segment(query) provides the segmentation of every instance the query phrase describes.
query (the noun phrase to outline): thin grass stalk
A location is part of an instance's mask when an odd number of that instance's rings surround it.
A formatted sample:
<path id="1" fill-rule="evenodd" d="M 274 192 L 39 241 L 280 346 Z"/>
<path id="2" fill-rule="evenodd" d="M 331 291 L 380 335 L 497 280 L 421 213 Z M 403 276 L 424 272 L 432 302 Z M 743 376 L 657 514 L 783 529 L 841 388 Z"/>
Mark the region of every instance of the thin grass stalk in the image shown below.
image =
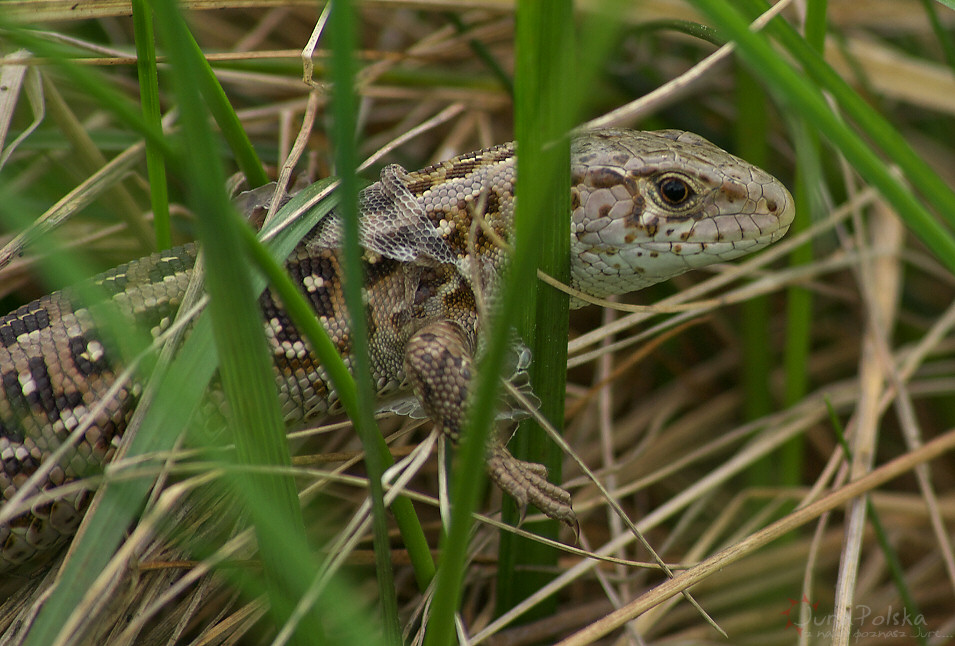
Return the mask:
<path id="1" fill-rule="evenodd" d="M 370 349 L 365 307 L 362 296 L 363 275 L 359 237 L 358 186 L 356 174 L 357 160 L 355 137 L 357 106 L 354 90 L 355 75 L 356 23 L 357 16 L 351 0 L 335 0 L 329 19 L 332 53 L 331 79 L 333 83 L 332 114 L 334 119 L 332 136 L 336 146 L 336 165 L 340 180 L 339 190 L 341 194 L 339 208 L 344 224 L 343 269 L 344 296 L 349 314 L 353 372 L 358 396 L 357 418 L 353 420 L 365 451 L 365 456 L 372 507 L 373 537 L 380 607 L 386 644 L 401 644 L 401 638 L 384 501 L 382 480 L 385 464 L 378 447 L 381 435 L 373 416 L 375 408 L 375 394 L 372 383 L 369 353 Z"/>
<path id="2" fill-rule="evenodd" d="M 104 106 L 119 121 L 161 149 L 165 155 L 171 155 L 172 151 L 161 130 L 151 126 L 143 121 L 140 110 L 124 95 L 113 88 L 111 83 L 104 74 L 87 66 L 80 65 L 71 61 L 71 49 L 38 36 L 27 29 L 8 23 L 0 12 L 0 28 L 3 28 L 3 35 L 13 43 L 30 50 L 33 54 L 50 59 L 54 65 L 71 78 L 76 85 L 82 87 L 94 99 Z"/>
<path id="3" fill-rule="evenodd" d="M 886 566 L 907 612 L 914 617 L 923 615 L 905 579 L 905 572 L 898 553 L 894 548 L 879 514 L 872 501 L 871 497 L 866 497 L 866 515 L 871 523 L 872 528 L 886 561 Z M 853 463 L 853 453 L 846 436 L 845 429 L 830 402 L 826 402 L 829 415 L 829 420 L 844 454 L 846 463 Z M 915 631 L 918 643 L 923 645 L 927 643 L 926 637 L 921 629 L 911 626 Z"/>
<path id="4" fill-rule="evenodd" d="M 158 77 L 151 9 L 145 0 L 132 0 L 134 35 L 137 54 L 137 69 L 143 120 L 154 129 L 162 130 L 159 96 Z M 146 152 L 147 173 L 150 189 L 150 200 L 153 216 L 156 249 L 166 249 L 172 247 L 168 187 L 166 179 L 165 162 L 162 152 L 155 144 L 146 141 Z"/>
<path id="5" fill-rule="evenodd" d="M 533 241 L 542 248 L 540 269 L 566 284 L 570 280 L 570 160 L 567 133 L 571 126 L 572 105 L 565 98 L 573 93 L 572 83 L 578 78 L 573 67 L 574 58 L 573 7 L 569 1 L 547 3 L 519 2 L 516 26 L 516 69 L 515 124 L 519 150 L 517 220 L 539 217 L 544 222 L 540 238 Z M 541 401 L 541 413 L 560 431 L 563 427 L 568 325 L 568 297 L 554 288 L 531 282 L 525 298 L 519 333 L 534 357 L 530 369 L 531 382 Z M 502 530 L 497 586 L 497 613 L 502 614 L 551 580 L 559 552 L 546 545 Z M 510 448 L 516 458 L 544 464 L 552 481 L 561 482 L 562 452 L 534 421 L 522 421 Z M 557 521 L 547 520 L 527 525 L 525 529 L 546 538 L 556 539 L 559 528 Z M 535 607 L 524 619 L 550 616 L 556 609 L 555 597 Z M 509 498 L 504 505 L 503 520 L 511 525 L 521 522 L 521 512 Z"/>
<path id="6" fill-rule="evenodd" d="M 51 75 L 42 74 L 43 86 L 47 113 L 59 128 L 65 140 L 71 147 L 77 163 L 87 172 L 92 175 L 108 164 L 107 160 L 88 133 L 84 125 L 64 99 Z M 137 238 L 144 249 L 150 249 L 153 244 L 152 232 L 141 212 L 141 208 L 137 202 L 122 184 L 116 184 L 108 188 L 102 202 L 126 224 L 131 234 Z"/>
<path id="7" fill-rule="evenodd" d="M 726 43 L 715 30 L 708 26 L 692 21 L 673 19 L 661 19 L 642 22 L 629 28 L 631 34 L 649 33 L 667 30 L 685 34 L 691 37 L 699 39 L 709 43 L 716 47 L 722 46 Z"/>
<path id="8" fill-rule="evenodd" d="M 493 52 L 482 42 L 477 39 L 471 38 L 466 41 L 477 58 L 481 60 L 504 89 L 510 97 L 514 98 L 514 84 L 508 73 L 495 57 Z M 447 12 L 443 14 L 459 34 L 466 35 L 469 29 L 457 13 Z"/>

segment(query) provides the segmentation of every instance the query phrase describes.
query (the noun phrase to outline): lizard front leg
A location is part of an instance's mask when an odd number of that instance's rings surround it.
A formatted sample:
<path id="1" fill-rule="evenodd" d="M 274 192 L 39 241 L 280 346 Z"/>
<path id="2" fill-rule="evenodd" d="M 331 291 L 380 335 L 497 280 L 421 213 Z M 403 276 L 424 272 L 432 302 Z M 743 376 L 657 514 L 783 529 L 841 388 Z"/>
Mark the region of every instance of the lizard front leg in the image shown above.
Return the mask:
<path id="1" fill-rule="evenodd" d="M 424 410 L 435 423 L 438 429 L 453 441 L 457 441 L 465 425 L 473 372 L 473 346 L 461 326 L 451 320 L 441 320 L 429 324 L 411 336 L 406 346 L 404 361 L 405 372 Z M 548 481 L 545 466 L 515 459 L 495 434 L 488 447 L 487 469 L 492 481 L 516 500 L 520 507 L 522 518 L 528 504 L 533 504 L 549 517 L 565 523 L 575 529 L 577 524 L 569 493 Z"/>

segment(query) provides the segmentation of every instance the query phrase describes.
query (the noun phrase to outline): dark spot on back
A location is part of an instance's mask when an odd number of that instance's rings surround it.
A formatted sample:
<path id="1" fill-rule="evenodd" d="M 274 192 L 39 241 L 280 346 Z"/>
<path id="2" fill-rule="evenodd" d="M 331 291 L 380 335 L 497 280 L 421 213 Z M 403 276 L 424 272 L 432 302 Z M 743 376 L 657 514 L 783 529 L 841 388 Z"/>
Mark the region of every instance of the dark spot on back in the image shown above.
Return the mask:
<path id="1" fill-rule="evenodd" d="M 70 393 L 58 395 L 54 401 L 58 411 L 65 411 L 72 410 L 83 404 L 83 398 L 82 393 L 74 391 Z"/>
<path id="2" fill-rule="evenodd" d="M 27 398 L 31 403 L 36 404 L 47 414 L 48 419 L 51 423 L 58 417 L 58 413 L 49 374 L 49 370 L 43 357 L 33 357 L 28 360 L 28 366 L 34 385 L 34 389 Z"/>
<path id="3" fill-rule="evenodd" d="M 8 322 L 0 321 L 0 343 L 5 347 L 13 346 L 16 342 L 16 336 L 13 332 L 11 325 Z"/>
<path id="4" fill-rule="evenodd" d="M 164 277 L 168 275 L 165 269 L 165 263 L 159 261 L 149 268 L 148 274 L 150 282 L 154 284 L 161 283 Z"/>
<path id="5" fill-rule="evenodd" d="M 15 416 L 25 418 L 30 412 L 30 408 L 28 403 L 23 394 L 19 381 L 18 373 L 11 371 L 0 375 L 0 385 L 2 385 L 4 396 L 12 411 Z"/>
<path id="6" fill-rule="evenodd" d="M 16 419 L 12 420 L 0 420 L 0 437 L 5 438 L 15 443 L 21 443 L 25 438 L 25 433 L 23 429 L 19 424 Z M 15 457 L 4 463 L 4 471 L 8 473 L 17 471 L 18 462 Z M 12 463 L 13 468 L 7 463 Z"/>
<path id="7" fill-rule="evenodd" d="M 88 347 L 92 337 L 88 333 L 77 336 L 70 337 L 68 343 L 71 356 L 72 362 L 77 371 L 84 376 L 89 376 L 100 374 L 106 370 L 109 365 L 104 352 L 103 356 L 94 361 L 88 355 Z"/>
<path id="8" fill-rule="evenodd" d="M 417 196 L 422 194 L 433 187 L 435 178 L 422 174 L 419 178 L 407 184 L 406 187 L 412 194 Z"/>
<path id="9" fill-rule="evenodd" d="M 475 171 L 473 170 L 482 164 L 482 160 L 474 158 L 465 158 L 458 160 L 451 166 L 446 174 L 447 179 L 452 179 L 464 177 Z"/>
<path id="10" fill-rule="evenodd" d="M 501 205 L 500 204 L 500 197 L 495 191 L 491 191 L 486 193 L 486 194 L 483 198 L 485 205 L 485 214 L 496 214 L 500 212 Z"/>
<path id="11" fill-rule="evenodd" d="M 17 326 L 18 334 L 35 332 L 48 327 L 50 323 L 49 314 L 40 301 L 35 301 L 22 307 L 17 310 L 19 322 Z"/>
<path id="12" fill-rule="evenodd" d="M 9 347 L 17 343 L 17 339 L 20 335 L 48 328 L 51 322 L 47 306 L 52 303 L 54 308 L 58 306 L 57 297 L 62 301 L 63 296 L 55 297 L 47 296 L 35 301 L 24 305 L 7 315 L 0 318 L 0 343 L 4 347 Z"/>
<path id="13" fill-rule="evenodd" d="M 317 316 L 333 318 L 337 314 L 332 301 L 330 288 L 337 283 L 337 274 L 336 267 L 330 257 L 320 255 L 309 258 L 305 258 L 296 263 L 289 263 L 287 267 L 289 274 L 298 285 L 303 286 L 307 280 L 320 280 L 321 285 L 316 285 L 311 291 L 302 289 Z M 265 299 L 268 292 L 265 292 L 260 300 L 263 312 L 278 311 L 278 307 L 269 294 L 267 302 Z"/>

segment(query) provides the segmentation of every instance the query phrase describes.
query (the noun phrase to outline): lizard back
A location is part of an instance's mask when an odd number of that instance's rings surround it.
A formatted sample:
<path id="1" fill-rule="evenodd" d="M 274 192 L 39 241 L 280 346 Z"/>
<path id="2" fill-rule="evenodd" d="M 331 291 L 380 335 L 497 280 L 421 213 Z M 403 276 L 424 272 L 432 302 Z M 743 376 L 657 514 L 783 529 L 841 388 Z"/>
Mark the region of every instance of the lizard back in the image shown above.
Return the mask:
<path id="1" fill-rule="evenodd" d="M 131 324 L 149 331 L 154 337 L 166 329 L 177 312 L 195 264 L 197 247 L 190 244 L 130 262 L 90 280 L 102 300 L 85 307 L 73 289 L 47 295 L 0 318 L 0 461 L 0 506 L 15 495 L 45 460 L 68 441 L 72 445 L 41 483 L 44 491 L 100 471 L 116 452 L 142 389 L 136 378 L 113 394 L 109 392 L 122 368 L 116 339 L 108 339 L 96 312 L 107 302 Z M 411 173 L 393 165 L 382 171 L 382 180 L 361 191 L 363 263 L 372 374 L 384 408 L 411 414 L 421 414 L 407 392 L 402 350 L 411 334 L 432 319 L 455 319 L 472 335 L 477 334 L 477 311 L 469 281 L 474 250 L 479 249 L 482 278 L 490 284 L 504 257 L 480 229 L 469 243 L 469 213 L 459 185 L 467 176 L 478 192 L 485 196 L 485 222 L 500 236 L 507 238 L 512 211 L 513 173 L 503 183 L 490 178 L 514 153 L 509 143 Z M 276 296 L 268 289 L 258 298 L 283 412 L 288 423 L 339 410 L 337 398 L 323 367 L 299 334 Z M 301 288 L 347 365 L 351 364 L 351 338 L 341 279 L 341 222 L 334 211 L 301 240 L 286 262 L 286 270 Z M 75 531 L 90 496 L 87 491 L 37 504 L 0 527 L 0 570 L 51 549 Z M 416 204 L 421 193 L 443 185 L 443 196 L 460 195 L 460 200 L 446 200 L 426 213 Z M 78 436 L 70 437 L 88 416 L 88 423 Z M 487 186 L 497 186 L 499 195 L 486 191 Z"/>
<path id="2" fill-rule="evenodd" d="M 407 413 L 424 411 L 452 440 L 463 425 L 473 357 L 479 345 L 480 313 L 493 299 L 512 241 L 516 175 L 515 144 L 502 144 L 411 172 L 392 164 L 359 197 L 364 293 L 373 379 L 384 408 Z M 792 197 L 778 180 L 697 136 L 679 131 L 643 132 L 608 128 L 579 135 L 572 140 L 570 237 L 572 286 L 589 295 L 625 294 L 700 266 L 731 259 L 768 245 L 784 235 L 794 216 Z M 136 379 L 120 385 L 122 334 L 109 334 L 100 310 L 108 306 L 153 337 L 169 325 L 183 298 L 196 258 L 196 246 L 188 245 L 127 264 L 91 280 L 102 294 L 92 305 L 83 305 L 70 289 L 41 298 L 0 319 L 0 509 L 24 491 L 26 481 L 65 443 L 61 458 L 39 480 L 38 491 L 48 491 L 102 468 L 117 450 L 142 386 Z M 266 289 L 259 301 L 283 412 L 290 422 L 337 410 L 337 398 L 326 373 L 273 294 Z M 349 365 L 353 346 L 341 287 L 341 217 L 333 211 L 303 239 L 286 261 L 287 268 Z M 49 495 L 0 524 L 0 572 L 46 553 L 74 532 L 89 495 Z M 489 474 L 523 506 L 530 502 L 555 519 L 575 524 L 569 493 L 548 482 L 539 465 L 519 462 L 498 444 L 489 452 Z"/>

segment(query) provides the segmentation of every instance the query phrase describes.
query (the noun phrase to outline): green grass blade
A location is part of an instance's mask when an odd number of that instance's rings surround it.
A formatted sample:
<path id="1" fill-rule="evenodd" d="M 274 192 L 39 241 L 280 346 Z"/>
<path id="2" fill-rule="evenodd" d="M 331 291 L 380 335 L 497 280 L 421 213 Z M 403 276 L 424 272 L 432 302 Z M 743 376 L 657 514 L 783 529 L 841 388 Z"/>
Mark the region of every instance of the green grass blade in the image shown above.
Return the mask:
<path id="1" fill-rule="evenodd" d="M 162 130 L 159 96 L 158 77 L 152 19 L 152 12 L 145 0 L 132 0 L 134 32 L 137 55 L 137 68 L 143 117 L 146 123 L 156 130 Z M 154 227 L 157 249 L 166 249 L 172 247 L 168 187 L 166 180 L 165 162 L 162 152 L 155 144 L 147 141 L 146 148 L 147 175 L 149 180 L 151 205 L 154 218 Z"/>
<path id="2" fill-rule="evenodd" d="M 518 160 L 519 193 L 517 220 L 537 218 L 543 221 L 538 242 L 542 250 L 540 269 L 566 283 L 570 282 L 570 231 L 570 165 L 568 137 L 574 105 L 566 100 L 577 77 L 573 66 L 574 58 L 573 7 L 570 1 L 519 4 L 517 17 L 515 123 L 520 154 Z M 568 326 L 568 297 L 552 287 L 540 286 L 536 280 L 529 285 L 518 330 L 533 357 L 530 369 L 531 382 L 541 402 L 541 412 L 558 430 L 563 428 Z M 531 595 L 553 578 L 558 554 L 550 547 L 502 530 L 497 588 L 498 592 L 497 608 L 499 615 Z M 561 482 L 562 452 L 537 424 L 529 420 L 522 422 L 509 448 L 516 458 L 546 465 L 551 481 Z M 548 520 L 524 526 L 527 530 L 549 538 L 557 538 L 558 521 Z M 516 525 L 520 520 L 520 512 L 513 500 L 505 498 L 503 521 Z M 555 598 L 535 607 L 526 619 L 550 615 L 556 606 Z"/>
<path id="3" fill-rule="evenodd" d="M 914 152 L 895 130 L 873 110 L 785 23 L 779 20 L 772 21 L 768 28 L 806 69 L 808 76 L 794 68 L 772 48 L 764 35 L 750 31 L 745 17 L 728 4 L 714 0 L 690 0 L 692 4 L 710 18 L 724 33 L 735 41 L 739 56 L 784 105 L 796 111 L 823 133 L 855 169 L 885 197 L 913 231 L 951 271 L 955 272 L 955 238 L 949 230 L 943 227 L 870 146 L 832 110 L 816 84 L 820 85 L 830 93 L 865 132 L 870 140 L 880 142 L 883 149 L 902 169 L 906 177 L 938 210 L 943 217 L 955 223 L 955 193 Z"/>
<path id="4" fill-rule="evenodd" d="M 946 62 L 949 67 L 955 70 L 955 43 L 950 32 L 943 25 L 936 9 L 934 0 L 922 0 L 923 9 L 941 48 Z"/>
<path id="5" fill-rule="evenodd" d="M 783 358 L 785 379 L 783 403 L 790 407 L 803 399 L 809 388 L 809 363 L 811 352 L 813 303 L 812 293 L 803 286 L 795 285 L 786 290 L 786 334 Z M 797 158 L 796 186 L 794 192 L 796 213 L 791 229 L 793 235 L 809 228 L 815 216 L 822 217 L 824 205 L 819 198 L 822 181 L 820 143 L 816 134 L 803 119 L 796 118 L 792 129 Z M 778 472 L 785 474 L 786 480 L 775 483 L 781 485 L 798 483 L 802 459 L 803 445 L 800 437 L 796 437 L 782 447 Z M 811 240 L 792 251 L 789 261 L 791 266 L 809 265 L 814 257 Z"/>
<path id="6" fill-rule="evenodd" d="M 380 452 L 376 448 L 380 443 L 381 435 L 373 416 L 375 397 L 371 376 L 366 311 L 362 296 L 363 274 L 359 236 L 357 197 L 358 187 L 356 175 L 357 161 L 355 138 L 357 106 L 353 85 L 355 81 L 356 17 L 352 2 L 348 0 L 336 0 L 332 7 L 328 25 L 332 44 L 333 117 L 334 123 L 332 135 L 336 145 L 336 167 L 341 179 L 339 208 L 344 223 L 343 268 L 344 295 L 349 314 L 353 369 L 358 397 L 357 416 L 353 420 L 365 451 L 372 508 L 373 536 L 381 615 L 387 643 L 400 644 L 401 638 L 383 496 L 382 477 L 385 465 Z"/>
<path id="7" fill-rule="evenodd" d="M 485 451 L 494 418 L 496 396 L 505 355 L 508 349 L 509 336 L 504 330 L 518 321 L 526 295 L 533 290 L 542 247 L 543 228 L 554 224 L 546 216 L 567 220 L 568 206 L 564 211 L 547 214 L 533 211 L 533 181 L 526 185 L 523 174 L 520 180 L 520 202 L 529 194 L 531 204 L 517 216 L 515 249 L 504 284 L 497 311 L 482 323 L 487 346 L 481 359 L 470 406 L 470 417 L 455 466 L 452 495 L 452 518 L 448 535 L 442 542 L 442 554 L 430 620 L 426 630 L 425 643 L 431 645 L 452 643 L 453 637 L 453 619 L 459 600 L 472 514 L 485 481 L 484 468 Z M 535 24 L 533 16 L 540 16 L 537 26 L 559 40 L 551 43 L 568 48 L 569 21 L 560 10 L 553 16 L 546 15 L 555 7 L 528 2 L 519 5 L 519 28 L 532 29 Z M 547 144 L 554 145 L 569 123 L 574 103 L 572 99 L 563 113 L 551 112 L 547 119 L 554 119 L 544 129 L 549 136 Z M 553 75 L 566 71 L 566 51 L 556 60 L 537 59 L 541 65 L 557 64 L 544 74 L 546 91 L 559 94 L 561 87 Z M 547 167 L 538 170 L 550 183 L 570 169 L 558 170 L 560 164 L 567 165 L 567 153 L 558 146 L 547 160 Z M 569 200 L 569 182 L 565 178 L 559 188 Z M 554 190 L 555 184 L 539 185 L 537 191 Z M 523 79 L 518 81 L 518 97 L 523 91 Z M 522 55 L 536 56 L 533 46 Z M 549 94 L 545 100 L 550 108 L 553 95 Z M 544 195 L 538 195 L 538 204 L 544 204 Z M 563 344 L 566 338 L 565 334 L 556 341 Z M 542 136 L 537 141 L 540 146 L 546 141 Z M 565 361 L 557 370 L 565 372 Z M 560 229 L 570 233 L 563 222 Z M 566 89 L 561 98 L 568 100 Z"/>
<path id="8" fill-rule="evenodd" d="M 807 9 L 805 25 L 805 41 L 818 52 L 823 52 L 827 30 L 827 12 L 828 0 L 810 0 L 807 4 Z"/>
<path id="9" fill-rule="evenodd" d="M 783 402 L 786 406 L 793 406 L 805 396 L 810 387 L 809 364 L 811 353 L 813 300 L 812 293 L 802 286 L 792 286 L 787 291 L 786 314 L 786 336 L 783 360 L 785 379 Z M 820 198 L 820 189 L 825 183 L 822 175 L 820 142 L 817 134 L 804 119 L 795 116 L 793 128 L 797 159 L 796 185 L 795 189 L 796 215 L 790 229 L 794 235 L 808 228 L 816 218 L 823 218 L 825 205 Z M 804 442 L 801 437 L 795 437 L 781 448 L 777 470 L 780 476 L 771 486 L 794 486 L 799 483 L 803 470 Z M 824 47 L 826 32 L 826 0 L 812 0 L 808 3 L 805 29 L 807 41 L 820 52 Z M 790 254 L 790 265 L 810 265 L 814 256 L 812 243 L 807 241 Z"/>
<path id="10" fill-rule="evenodd" d="M 156 0 L 153 4 L 159 29 L 176 73 L 173 77 L 188 152 L 181 159 L 183 173 L 192 180 L 189 186 L 192 205 L 197 215 L 197 229 L 206 259 L 206 288 L 220 362 L 220 378 L 230 406 L 230 420 L 239 464 L 290 467 L 291 463 L 272 368 L 248 266 L 236 260 L 242 258 L 240 234 L 225 191 L 225 177 L 198 89 L 207 85 L 206 68 L 196 55 L 197 47 L 174 3 Z M 290 477 L 250 472 L 245 481 L 267 506 L 256 505 L 254 500 L 245 501 L 255 528 L 271 610 L 278 626 L 284 623 L 309 583 L 301 571 L 311 560 L 294 483 Z M 306 644 L 305 634 L 315 634 L 321 625 L 314 613 L 304 622 L 306 628 L 297 632 L 297 642 Z M 294 554 L 301 560 L 297 565 L 287 555 Z"/>
<path id="11" fill-rule="evenodd" d="M 499 82 L 509 96 L 514 97 L 514 83 L 503 66 L 499 63 L 494 54 L 481 40 L 471 38 L 467 41 L 469 46 L 477 57 L 482 61 L 487 68 Z M 460 17 L 457 13 L 447 12 L 443 15 L 454 27 L 458 33 L 466 35 L 469 28 Z"/>
<path id="12" fill-rule="evenodd" d="M 195 80 L 209 109 L 229 146 L 241 171 L 245 176 L 252 188 L 267 184 L 268 178 L 260 160 L 223 89 L 197 42 L 188 30 L 184 28 L 182 36 L 185 40 L 181 43 L 184 59 L 188 54 L 188 59 L 197 69 Z"/>

